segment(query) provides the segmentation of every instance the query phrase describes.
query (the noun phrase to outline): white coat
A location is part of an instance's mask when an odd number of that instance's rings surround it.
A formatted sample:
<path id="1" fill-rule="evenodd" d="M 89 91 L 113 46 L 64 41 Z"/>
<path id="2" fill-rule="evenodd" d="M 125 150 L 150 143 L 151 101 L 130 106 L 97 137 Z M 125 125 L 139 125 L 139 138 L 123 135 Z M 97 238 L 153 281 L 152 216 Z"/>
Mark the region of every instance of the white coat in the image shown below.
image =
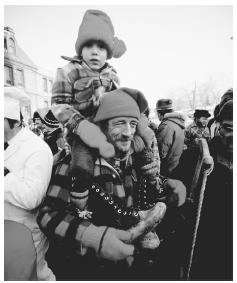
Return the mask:
<path id="1" fill-rule="evenodd" d="M 27 128 L 23 128 L 8 142 L 9 144 L 8 148 L 4 151 L 4 166 L 10 171 L 4 178 L 4 219 L 11 220 L 24 224 L 31 230 L 37 256 L 37 274 L 38 280 L 55 280 L 55 277 L 45 261 L 45 254 L 48 248 L 48 242 L 45 236 L 40 230 L 36 220 L 38 210 L 37 208 L 42 201 L 46 193 L 50 180 L 53 161 L 53 155 L 48 145 L 40 138 Z"/>

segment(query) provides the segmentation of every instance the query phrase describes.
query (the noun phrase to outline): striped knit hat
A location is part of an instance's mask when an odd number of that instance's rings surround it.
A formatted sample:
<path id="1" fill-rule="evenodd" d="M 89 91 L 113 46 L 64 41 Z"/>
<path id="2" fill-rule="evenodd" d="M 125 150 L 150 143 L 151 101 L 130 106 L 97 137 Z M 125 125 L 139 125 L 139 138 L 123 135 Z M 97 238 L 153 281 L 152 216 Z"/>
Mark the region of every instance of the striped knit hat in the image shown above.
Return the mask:
<path id="1" fill-rule="evenodd" d="M 113 58 L 111 57 L 117 58 L 121 57 L 126 51 L 126 46 L 124 42 L 113 35 L 115 34 L 113 25 L 108 15 L 102 11 L 98 10 L 87 10 L 83 18 L 81 25 L 80 24 L 78 35 L 75 46 L 75 49 L 79 57 L 81 55 L 82 49 L 87 42 L 93 40 L 98 41 L 102 41 L 106 45 L 108 53 L 108 59 Z"/>
<path id="2" fill-rule="evenodd" d="M 42 108 L 35 111 L 33 116 L 33 120 L 37 118 L 39 118 L 42 122 L 45 125 L 50 128 L 58 128 L 59 126 L 59 122 L 55 117 L 52 112 L 51 109 Z"/>

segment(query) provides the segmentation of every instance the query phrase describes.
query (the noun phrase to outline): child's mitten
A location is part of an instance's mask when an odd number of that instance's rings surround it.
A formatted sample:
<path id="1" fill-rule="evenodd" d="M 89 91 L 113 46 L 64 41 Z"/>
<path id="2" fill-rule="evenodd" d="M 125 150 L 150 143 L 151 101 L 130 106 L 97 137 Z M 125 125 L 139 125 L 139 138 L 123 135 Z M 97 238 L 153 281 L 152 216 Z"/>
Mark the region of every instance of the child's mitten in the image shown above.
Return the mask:
<path id="1" fill-rule="evenodd" d="M 78 113 L 76 114 L 80 115 L 71 105 L 67 104 L 53 104 L 51 107 L 53 114 L 58 121 L 63 124 L 66 124 L 70 119 L 73 115 L 73 114 Z"/>
<path id="2" fill-rule="evenodd" d="M 92 123 L 87 120 L 82 120 L 79 124 L 75 132 L 76 134 L 80 136 L 81 140 L 87 145 L 93 148 L 94 148 L 98 149 L 101 156 L 105 158 L 109 158 L 114 156 L 115 152 L 113 145 L 107 141 L 106 137 L 103 133 L 98 126 Z"/>
<path id="3" fill-rule="evenodd" d="M 148 125 L 149 125 L 149 121 L 147 117 L 143 114 L 142 114 L 137 127 L 137 134 L 141 136 L 144 142 L 146 147 L 150 148 L 151 146 L 155 135 L 153 131 Z"/>

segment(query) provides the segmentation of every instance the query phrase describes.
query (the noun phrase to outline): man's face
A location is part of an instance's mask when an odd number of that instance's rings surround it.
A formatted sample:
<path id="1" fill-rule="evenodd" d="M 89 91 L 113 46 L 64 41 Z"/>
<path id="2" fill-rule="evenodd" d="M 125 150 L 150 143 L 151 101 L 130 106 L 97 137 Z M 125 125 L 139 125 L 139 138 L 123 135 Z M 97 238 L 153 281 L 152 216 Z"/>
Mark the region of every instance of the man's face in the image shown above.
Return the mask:
<path id="1" fill-rule="evenodd" d="M 42 120 L 41 122 L 40 118 L 35 118 L 35 124 L 37 127 L 41 127 L 42 125 Z"/>
<path id="2" fill-rule="evenodd" d="M 157 114 L 159 121 L 162 121 L 164 116 L 165 115 L 163 115 L 158 111 L 157 110 Z"/>
<path id="3" fill-rule="evenodd" d="M 92 70 L 97 71 L 103 67 L 106 61 L 107 57 L 107 52 L 106 47 L 104 43 L 99 41 L 89 41 L 82 49 L 82 57 L 83 59 Z"/>
<path id="4" fill-rule="evenodd" d="M 135 118 L 129 117 L 117 117 L 119 118 L 114 118 L 109 120 L 108 122 L 108 126 L 105 133 L 108 139 L 108 141 L 114 145 L 116 153 L 119 154 L 126 154 L 129 150 L 131 146 L 131 142 L 133 139 L 136 129 L 138 122 L 139 121 Z"/>
<path id="5" fill-rule="evenodd" d="M 199 117 L 201 118 L 196 118 L 196 123 L 198 127 L 202 127 L 205 128 L 206 127 L 208 122 L 208 118 L 206 117 Z"/>
<path id="6" fill-rule="evenodd" d="M 219 133 L 221 140 L 222 144 L 225 145 L 228 151 L 231 152 L 233 151 L 233 120 L 225 120 L 221 122 L 220 123 L 219 129 Z"/>

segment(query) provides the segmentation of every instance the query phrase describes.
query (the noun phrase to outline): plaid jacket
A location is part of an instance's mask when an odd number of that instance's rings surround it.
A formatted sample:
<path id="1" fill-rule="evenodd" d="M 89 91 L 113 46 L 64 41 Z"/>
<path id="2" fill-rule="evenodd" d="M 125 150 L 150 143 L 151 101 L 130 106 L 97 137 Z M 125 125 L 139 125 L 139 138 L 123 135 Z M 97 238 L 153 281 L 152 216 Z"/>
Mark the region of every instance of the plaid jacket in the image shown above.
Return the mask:
<path id="1" fill-rule="evenodd" d="M 37 220 L 40 227 L 50 241 L 55 241 L 62 244 L 67 247 L 67 250 L 71 250 L 80 254 L 81 250 L 81 244 L 80 239 L 85 228 L 90 225 L 90 221 L 84 219 L 75 212 L 75 208 L 70 200 L 70 192 L 72 181 L 70 177 L 70 165 L 71 157 L 63 150 L 55 162 L 51 180 L 45 199 L 40 208 Z M 122 208 L 127 208 L 139 205 L 139 190 L 140 179 L 138 169 L 136 168 L 133 153 L 128 158 L 124 171 L 119 173 L 112 166 L 102 159 L 97 159 L 95 163 L 94 176 L 93 182 L 101 186 L 108 196 L 113 196 L 113 200 L 117 202 L 110 205 L 116 205 L 116 203 Z M 116 216 L 108 205 L 105 204 L 103 200 L 98 198 L 94 190 L 89 189 L 88 208 L 92 213 L 93 217 L 92 223 L 98 226 L 102 225 L 113 226 Z M 146 185 L 142 184 L 142 195 L 147 191 L 146 198 L 150 202 L 152 206 L 155 202 L 155 194 L 159 186 L 157 177 L 157 183 L 146 190 Z M 111 203 L 109 199 L 107 203 Z"/>
<path id="2" fill-rule="evenodd" d="M 65 59 L 70 61 L 67 65 L 62 68 L 58 68 L 56 73 L 56 77 L 53 84 L 52 89 L 52 103 L 66 103 L 72 105 L 77 109 L 79 102 L 86 101 L 90 100 L 94 92 L 94 88 L 100 86 L 100 85 L 104 86 L 106 91 L 109 91 L 115 88 L 119 85 L 119 80 L 116 72 L 114 68 L 107 63 L 104 66 L 100 72 L 94 71 L 83 61 L 76 57 L 72 58 L 66 57 L 62 57 Z"/>

